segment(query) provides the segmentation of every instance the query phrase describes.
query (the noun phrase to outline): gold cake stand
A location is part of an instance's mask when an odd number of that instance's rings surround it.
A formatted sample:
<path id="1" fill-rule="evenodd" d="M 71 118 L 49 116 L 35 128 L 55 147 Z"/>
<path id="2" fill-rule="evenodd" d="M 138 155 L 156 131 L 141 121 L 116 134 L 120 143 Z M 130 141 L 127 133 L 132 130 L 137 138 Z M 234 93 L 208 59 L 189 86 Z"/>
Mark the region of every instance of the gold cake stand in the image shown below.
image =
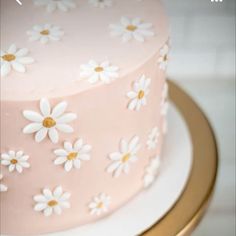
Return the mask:
<path id="1" fill-rule="evenodd" d="M 170 98 L 177 108 L 183 117 L 189 129 L 193 147 L 193 165 L 190 177 L 186 187 L 180 198 L 171 210 L 160 220 L 150 228 L 141 234 L 143 236 L 185 236 L 190 235 L 203 217 L 211 199 L 212 194 L 213 194 L 216 181 L 218 165 L 218 159 L 217 146 L 214 133 L 209 122 L 204 114 L 195 102 L 184 91 L 171 81 L 168 81 L 170 90 Z"/>

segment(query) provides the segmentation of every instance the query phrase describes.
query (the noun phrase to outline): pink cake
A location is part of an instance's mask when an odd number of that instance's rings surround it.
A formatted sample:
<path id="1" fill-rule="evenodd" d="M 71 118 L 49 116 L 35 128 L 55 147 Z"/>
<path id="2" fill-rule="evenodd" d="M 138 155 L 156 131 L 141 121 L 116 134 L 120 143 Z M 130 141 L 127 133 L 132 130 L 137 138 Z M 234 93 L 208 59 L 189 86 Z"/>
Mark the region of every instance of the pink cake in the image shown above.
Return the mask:
<path id="1" fill-rule="evenodd" d="M 21 1 L 22 5 L 13 0 L 1 0 L 1 172 L 0 176 L 1 206 L 1 234 L 28 235 L 59 231 L 94 222 L 110 214 L 126 203 L 141 191 L 150 186 L 156 178 L 160 164 L 163 136 L 166 130 L 165 116 L 167 108 L 167 86 L 165 82 L 165 72 L 168 56 L 168 25 L 162 5 L 158 0 L 34 0 Z"/>

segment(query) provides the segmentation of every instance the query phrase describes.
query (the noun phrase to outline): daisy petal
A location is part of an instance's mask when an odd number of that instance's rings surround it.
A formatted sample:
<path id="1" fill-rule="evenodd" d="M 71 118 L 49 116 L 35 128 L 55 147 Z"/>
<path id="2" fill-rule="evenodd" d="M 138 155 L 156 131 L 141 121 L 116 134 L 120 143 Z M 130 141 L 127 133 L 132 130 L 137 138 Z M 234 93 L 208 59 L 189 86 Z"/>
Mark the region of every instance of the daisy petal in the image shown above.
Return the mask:
<path id="1" fill-rule="evenodd" d="M 66 201 L 64 201 L 60 203 L 60 206 L 67 209 L 70 208 L 70 203 Z"/>
<path id="2" fill-rule="evenodd" d="M 74 168 L 79 169 L 80 169 L 81 165 L 81 161 L 79 159 L 75 159 L 73 162 L 73 164 Z"/>
<path id="3" fill-rule="evenodd" d="M 77 151 L 80 150 L 83 145 L 83 140 L 82 139 L 78 139 L 75 143 L 74 145 L 74 149 Z"/>
<path id="4" fill-rule="evenodd" d="M 68 192 L 64 192 L 60 198 L 62 201 L 68 200 L 71 196 L 72 195 Z"/>
<path id="5" fill-rule="evenodd" d="M 53 193 L 54 197 L 58 197 L 57 198 L 61 196 L 63 192 L 62 188 L 63 187 L 60 186 L 56 187 Z"/>
<path id="6" fill-rule="evenodd" d="M 41 195 L 37 195 L 35 196 L 34 197 L 34 201 L 39 202 L 47 202 L 47 198 L 46 200 L 45 196 Z"/>
<path id="7" fill-rule="evenodd" d="M 11 64 L 14 70 L 21 73 L 24 73 L 26 70 L 25 66 L 20 63 L 16 61 L 12 61 Z"/>
<path id="8" fill-rule="evenodd" d="M 127 153 L 128 151 L 128 143 L 125 141 L 127 140 L 121 139 L 120 144 L 120 149 L 122 153 Z"/>
<path id="9" fill-rule="evenodd" d="M 52 142 L 54 143 L 58 143 L 59 139 L 58 131 L 54 128 L 51 128 L 48 132 L 49 137 Z"/>
<path id="10" fill-rule="evenodd" d="M 35 141 L 39 143 L 40 142 L 46 137 L 47 133 L 48 130 L 45 128 L 40 129 L 36 134 L 35 137 Z"/>
<path id="11" fill-rule="evenodd" d="M 56 215 L 61 215 L 62 211 L 61 207 L 57 205 L 53 207 L 54 213 L 58 214 Z"/>
<path id="12" fill-rule="evenodd" d="M 23 116 L 27 119 L 34 122 L 41 122 L 43 121 L 43 117 L 38 113 L 33 111 L 24 110 L 26 111 L 23 111 Z"/>
<path id="13" fill-rule="evenodd" d="M 114 172 L 120 165 L 120 162 L 116 162 L 112 163 L 107 169 L 107 172 L 110 173 Z"/>
<path id="14" fill-rule="evenodd" d="M 58 104 L 53 108 L 51 116 L 54 118 L 58 118 L 60 116 L 64 113 L 66 109 L 68 104 L 66 103 L 68 102 L 62 102 Z M 58 123 L 58 120 L 57 121 Z"/>
<path id="15" fill-rule="evenodd" d="M 77 117 L 77 115 L 73 113 L 69 113 L 65 114 L 59 118 L 56 119 L 56 120 L 58 124 L 71 122 L 72 121 L 76 119 Z"/>
<path id="16" fill-rule="evenodd" d="M 30 123 L 30 124 L 24 127 L 23 132 L 25 134 L 29 134 L 34 133 L 38 131 L 43 127 L 41 123 Z"/>
<path id="17" fill-rule="evenodd" d="M 45 117 L 48 117 L 49 116 L 51 112 L 51 108 L 49 102 L 46 98 L 42 98 L 40 101 L 40 109 L 42 113 Z"/>
<path id="18" fill-rule="evenodd" d="M 43 193 L 45 197 L 49 200 L 52 199 L 53 195 L 52 197 L 52 193 L 50 189 L 45 188 L 44 190 L 43 188 Z"/>
<path id="19" fill-rule="evenodd" d="M 28 54 L 29 50 L 26 48 L 21 48 L 23 49 L 20 49 L 14 54 L 18 57 L 22 57 Z"/>
<path id="20" fill-rule="evenodd" d="M 64 146 L 65 150 L 69 151 L 67 152 L 72 152 L 73 151 L 73 147 L 71 143 L 69 142 L 64 142 Z"/>
<path id="21" fill-rule="evenodd" d="M 64 157 L 68 155 L 67 151 L 66 151 L 63 149 L 56 149 L 58 150 L 54 150 L 54 153 L 55 155 Z"/>
<path id="22" fill-rule="evenodd" d="M 20 57 L 22 58 L 17 58 L 17 60 L 16 61 L 22 64 L 30 64 L 34 62 L 34 59 L 30 57 Z"/>
<path id="23" fill-rule="evenodd" d="M 4 77 L 10 73 L 11 69 L 10 63 L 8 62 L 3 62 L 5 63 L 1 63 L 1 77 Z"/>
<path id="24" fill-rule="evenodd" d="M 10 54 L 15 54 L 17 49 L 16 45 L 14 44 L 12 44 L 9 48 L 7 52 Z"/>
<path id="25" fill-rule="evenodd" d="M 139 137 L 138 136 L 134 136 L 136 137 L 133 137 L 129 145 L 129 150 L 130 152 L 137 146 L 139 141 Z"/>
<path id="26" fill-rule="evenodd" d="M 66 124 L 57 124 L 56 127 L 59 131 L 66 133 L 72 133 L 74 130 L 72 127 Z"/>
<path id="27" fill-rule="evenodd" d="M 90 160 L 90 155 L 86 154 L 80 154 L 79 157 L 80 160 L 86 161 Z"/>
<path id="28" fill-rule="evenodd" d="M 41 211 L 47 208 L 47 204 L 45 203 L 39 203 L 35 205 L 34 210 L 37 211 Z"/>
<path id="29" fill-rule="evenodd" d="M 59 157 L 54 161 L 55 166 L 56 165 L 60 165 L 66 162 L 67 161 L 67 157 L 61 157 L 63 156 Z"/>
<path id="30" fill-rule="evenodd" d="M 73 162 L 71 161 L 66 161 L 64 168 L 66 169 L 64 170 L 68 172 L 72 169 L 73 165 Z"/>
<path id="31" fill-rule="evenodd" d="M 52 208 L 51 207 L 47 207 L 44 211 L 44 216 L 48 217 L 49 216 L 52 214 Z"/>

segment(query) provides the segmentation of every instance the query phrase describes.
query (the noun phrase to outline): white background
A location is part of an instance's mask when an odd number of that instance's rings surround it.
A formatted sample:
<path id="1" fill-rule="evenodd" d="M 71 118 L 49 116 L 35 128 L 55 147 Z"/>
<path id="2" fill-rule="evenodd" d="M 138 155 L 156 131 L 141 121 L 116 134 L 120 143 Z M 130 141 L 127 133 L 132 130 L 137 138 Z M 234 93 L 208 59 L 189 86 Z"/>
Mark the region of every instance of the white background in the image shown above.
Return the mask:
<path id="1" fill-rule="evenodd" d="M 235 236 L 235 0 L 223 0 L 223 2 L 213 3 L 209 0 L 163 0 L 170 18 L 172 49 L 168 72 L 169 76 L 189 92 L 191 96 L 195 99 L 206 113 L 214 128 L 218 140 L 220 159 L 220 165 L 219 176 L 215 196 L 206 216 L 193 235 L 196 236 L 210 236 L 214 235 Z"/>
<path id="2" fill-rule="evenodd" d="M 190 79 L 194 78 L 201 79 L 205 79 L 206 77 L 214 79 L 232 79 L 235 74 L 235 0 L 223 0 L 223 2 L 213 3 L 209 0 L 163 0 L 170 18 L 172 47 L 171 60 L 169 70 L 169 74 L 177 79 Z"/>

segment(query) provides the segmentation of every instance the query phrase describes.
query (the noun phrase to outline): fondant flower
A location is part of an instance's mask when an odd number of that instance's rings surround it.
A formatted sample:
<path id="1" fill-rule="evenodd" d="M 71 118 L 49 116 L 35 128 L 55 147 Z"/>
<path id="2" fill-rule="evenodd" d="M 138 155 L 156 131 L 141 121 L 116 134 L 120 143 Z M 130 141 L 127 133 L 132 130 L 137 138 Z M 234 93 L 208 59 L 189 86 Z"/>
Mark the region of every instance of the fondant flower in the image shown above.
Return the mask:
<path id="1" fill-rule="evenodd" d="M 168 95 L 168 85 L 169 84 L 165 83 L 162 91 L 161 103 L 160 107 L 161 105 L 161 114 L 163 117 L 162 127 L 162 131 L 165 135 L 167 133 L 168 129 L 168 125 L 166 116 L 169 108 Z"/>
<path id="2" fill-rule="evenodd" d="M 30 121 L 32 121 L 33 122 L 24 127 L 23 132 L 23 133 L 28 134 L 36 133 L 35 136 L 35 140 L 36 142 L 40 142 L 48 135 L 50 139 L 53 143 L 57 143 L 59 141 L 59 137 L 58 130 L 62 132 L 68 133 L 72 133 L 74 131 L 72 127 L 67 124 L 68 123 L 76 119 L 77 115 L 73 113 L 65 113 L 65 111 L 67 107 L 67 102 L 61 102 L 56 105 L 52 110 L 49 102 L 46 98 L 42 98 L 40 101 L 40 110 L 42 114 L 38 113 L 34 111 L 27 110 L 23 111 L 23 116 Z"/>
<path id="3" fill-rule="evenodd" d="M 148 167 L 147 167 L 145 171 L 144 182 L 144 187 L 146 188 L 152 185 L 157 176 L 160 166 L 160 160 L 159 156 L 157 156 L 151 160 Z"/>
<path id="4" fill-rule="evenodd" d="M 137 157 L 137 153 L 140 148 L 139 143 L 139 137 L 137 136 L 135 136 L 128 142 L 122 138 L 120 142 L 120 147 L 118 152 L 111 153 L 109 156 L 109 157 L 112 162 L 107 169 L 108 174 L 109 173 L 113 173 L 113 177 L 119 177 L 122 172 L 125 172 L 123 173 L 128 174 L 130 170 L 130 164 L 136 162 L 138 158 Z"/>
<path id="5" fill-rule="evenodd" d="M 146 98 L 149 93 L 149 88 L 151 81 L 151 79 L 146 77 L 145 75 L 142 75 L 141 78 L 136 81 L 135 82 L 133 86 L 133 91 L 128 92 L 127 94 L 128 98 L 130 98 L 131 99 L 128 105 L 128 109 L 133 110 L 139 111 L 141 107 L 141 106 L 145 106 L 147 102 L 147 100 Z"/>
<path id="6" fill-rule="evenodd" d="M 29 156 L 24 154 L 24 152 L 22 151 L 18 151 L 16 152 L 11 150 L 7 153 L 2 153 L 1 156 L 1 164 L 8 167 L 9 172 L 13 172 L 15 170 L 21 174 L 24 168 L 29 168 L 30 166 L 30 164 L 28 162 Z"/>
<path id="7" fill-rule="evenodd" d="M 8 188 L 5 184 L 2 183 L 3 177 L 3 176 L 0 172 L 0 192 L 5 192 L 9 189 Z"/>
<path id="8" fill-rule="evenodd" d="M 61 27 L 50 25 L 52 24 L 46 24 L 42 25 L 37 25 L 33 26 L 33 29 L 29 31 L 27 31 L 27 34 L 31 36 L 30 37 L 29 40 L 32 41 L 37 41 L 37 40 L 44 44 L 49 42 L 50 41 L 59 41 L 64 34 L 63 30 L 62 32 L 60 28 Z"/>
<path id="9" fill-rule="evenodd" d="M 169 84 L 165 83 L 162 91 L 161 106 L 161 115 L 165 116 L 167 114 L 169 106 L 168 99 L 168 85 Z"/>
<path id="10" fill-rule="evenodd" d="M 157 145 L 159 136 L 160 135 L 158 127 L 154 127 L 148 137 L 147 144 L 148 150 L 155 149 Z"/>
<path id="11" fill-rule="evenodd" d="M 160 56 L 158 60 L 159 66 L 160 69 L 165 70 L 166 70 L 166 69 L 168 65 L 168 59 L 169 47 L 167 43 L 160 49 Z"/>
<path id="12" fill-rule="evenodd" d="M 118 78 L 118 72 L 119 68 L 110 64 L 108 61 L 103 62 L 100 64 L 93 60 L 90 60 L 88 64 L 81 65 L 80 70 L 81 70 L 80 75 L 83 78 L 88 78 L 88 81 L 91 83 L 95 83 L 99 81 L 99 80 L 105 83 L 109 83 L 113 80 L 117 78 Z"/>
<path id="13" fill-rule="evenodd" d="M 140 42 L 144 42 L 146 37 L 154 36 L 155 35 L 153 31 L 151 30 L 152 26 L 152 24 L 150 23 L 145 23 L 139 18 L 130 19 L 126 17 L 122 17 L 119 24 L 112 24 L 110 25 L 111 33 L 112 36 L 117 36 L 121 37 L 123 42 L 126 42 L 132 40 L 130 39 L 134 39 Z"/>
<path id="14" fill-rule="evenodd" d="M 16 71 L 21 73 L 25 73 L 26 69 L 25 65 L 26 65 L 30 64 L 34 62 L 34 60 L 32 57 L 28 57 L 27 55 L 29 51 L 29 50 L 25 48 L 17 49 L 16 45 L 14 44 L 12 44 L 8 49 L 5 53 L 5 51 L 1 51 L 1 76 L 3 77 L 7 75 L 11 72 L 12 69 Z"/>
<path id="15" fill-rule="evenodd" d="M 80 169 L 82 160 L 83 161 L 87 161 L 90 160 L 90 152 L 92 147 L 90 145 L 84 144 L 82 139 L 78 139 L 73 145 L 69 142 L 64 142 L 64 149 L 58 149 L 54 151 L 54 152 L 57 157 L 54 162 L 55 165 L 59 165 L 64 164 L 64 167 L 65 171 L 69 172 L 73 167 L 77 169 Z"/>
<path id="16" fill-rule="evenodd" d="M 112 5 L 112 0 L 89 0 L 89 3 L 95 7 L 102 8 L 111 7 Z"/>
<path id="17" fill-rule="evenodd" d="M 34 4 L 37 6 L 45 6 L 47 11 L 50 13 L 55 11 L 57 9 L 61 10 L 59 11 L 67 12 L 67 11 L 76 7 L 74 0 L 33 0 Z"/>
<path id="18" fill-rule="evenodd" d="M 90 214 L 92 215 L 96 215 L 98 216 L 105 212 L 107 212 L 111 201 L 111 197 L 103 193 L 102 193 L 92 199 L 94 200 L 89 204 Z"/>
<path id="19" fill-rule="evenodd" d="M 52 213 L 59 215 L 61 214 L 63 209 L 67 208 L 71 208 L 70 207 L 69 199 L 71 195 L 69 192 L 63 192 L 63 190 L 61 186 L 57 186 L 53 192 L 49 189 L 48 188 L 44 188 L 42 192 L 43 192 L 43 194 L 34 196 L 34 200 L 36 203 L 34 207 L 34 210 L 40 212 L 38 211 L 42 211 L 44 215 L 44 216 L 48 216 L 52 215 Z"/>

